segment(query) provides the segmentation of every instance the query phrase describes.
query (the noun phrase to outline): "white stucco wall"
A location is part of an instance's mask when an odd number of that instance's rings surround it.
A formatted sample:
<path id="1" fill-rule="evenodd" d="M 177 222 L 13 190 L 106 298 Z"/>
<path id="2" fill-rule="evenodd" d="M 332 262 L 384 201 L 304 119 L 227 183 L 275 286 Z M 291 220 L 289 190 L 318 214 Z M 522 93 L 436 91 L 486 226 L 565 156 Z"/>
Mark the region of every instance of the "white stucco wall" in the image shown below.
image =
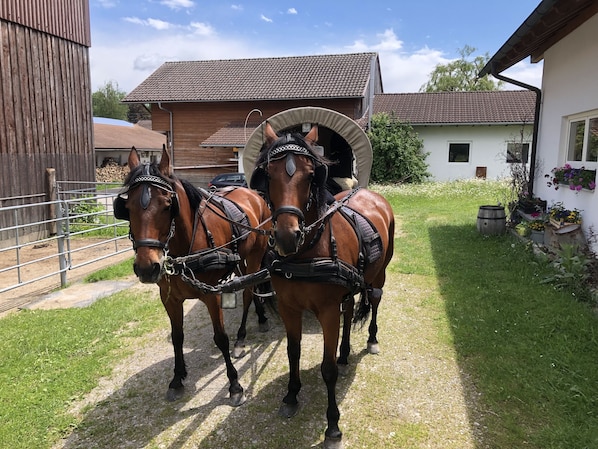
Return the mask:
<path id="1" fill-rule="evenodd" d="M 434 180 L 439 181 L 474 178 L 476 174 L 476 167 L 487 167 L 487 179 L 497 179 L 511 176 L 509 165 L 506 161 L 507 143 L 530 143 L 530 153 L 531 151 L 532 129 L 531 125 L 479 125 L 475 126 L 414 126 L 415 130 L 424 143 L 424 151 L 430 153 L 426 160 L 429 166 L 429 170 Z M 449 143 L 470 143 L 470 155 L 469 162 L 448 162 L 449 148 Z M 523 127 L 523 140 L 521 139 Z"/>
<path id="2" fill-rule="evenodd" d="M 561 187 L 558 191 L 547 186 L 544 174 L 548 173 L 556 166 L 562 166 L 566 159 L 566 141 L 568 116 L 598 110 L 598 13 L 545 52 L 544 59 L 542 91 L 543 95 L 538 141 L 538 152 L 536 178 L 534 193 L 543 199 L 548 200 L 548 204 L 561 201 L 569 209 L 575 208 L 582 210 L 583 226 L 587 236 L 589 227 L 593 225 L 594 231 L 598 233 L 598 194 L 584 191 L 577 193 Z M 596 169 L 597 163 L 579 163 L 589 169 Z"/>

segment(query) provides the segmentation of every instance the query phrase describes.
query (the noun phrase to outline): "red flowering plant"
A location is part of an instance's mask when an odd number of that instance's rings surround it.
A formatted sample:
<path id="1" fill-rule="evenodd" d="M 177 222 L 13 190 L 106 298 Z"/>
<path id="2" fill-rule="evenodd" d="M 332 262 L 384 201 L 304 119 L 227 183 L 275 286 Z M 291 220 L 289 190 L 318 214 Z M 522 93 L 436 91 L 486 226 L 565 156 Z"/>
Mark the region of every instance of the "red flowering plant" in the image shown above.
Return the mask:
<path id="1" fill-rule="evenodd" d="M 551 174 L 546 174 L 544 178 L 548 178 L 547 185 L 558 190 L 561 185 L 569 186 L 569 189 L 579 192 L 583 189 L 593 191 L 596 186 L 596 170 L 588 170 L 584 167 L 578 168 L 573 168 L 570 164 L 566 164 L 562 167 L 556 167 L 552 169 Z"/>

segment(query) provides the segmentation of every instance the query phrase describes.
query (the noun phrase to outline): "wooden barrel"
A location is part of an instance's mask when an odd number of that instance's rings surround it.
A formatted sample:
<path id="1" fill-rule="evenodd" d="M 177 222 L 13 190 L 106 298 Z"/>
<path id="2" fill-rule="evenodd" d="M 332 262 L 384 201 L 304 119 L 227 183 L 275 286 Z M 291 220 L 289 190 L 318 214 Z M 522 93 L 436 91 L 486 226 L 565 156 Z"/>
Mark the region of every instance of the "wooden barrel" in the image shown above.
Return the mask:
<path id="1" fill-rule="evenodd" d="M 498 235 L 506 232 L 506 218 L 504 206 L 484 205 L 485 206 L 480 206 L 477 219 L 477 230 L 484 235 Z"/>

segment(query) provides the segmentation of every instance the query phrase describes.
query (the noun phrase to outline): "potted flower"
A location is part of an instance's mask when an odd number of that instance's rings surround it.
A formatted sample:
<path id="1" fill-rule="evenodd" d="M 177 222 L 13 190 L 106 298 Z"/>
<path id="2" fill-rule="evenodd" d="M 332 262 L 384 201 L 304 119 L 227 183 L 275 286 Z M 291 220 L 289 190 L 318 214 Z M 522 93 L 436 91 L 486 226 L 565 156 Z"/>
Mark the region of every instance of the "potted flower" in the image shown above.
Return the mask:
<path id="1" fill-rule="evenodd" d="M 544 237 L 545 223 L 543 219 L 536 219 L 528 222 L 527 226 L 530 230 L 530 237 L 533 242 L 538 243 L 544 243 Z"/>
<path id="2" fill-rule="evenodd" d="M 556 167 L 552 169 L 551 174 L 546 174 L 544 178 L 548 178 L 547 185 L 558 190 L 561 185 L 569 186 L 569 189 L 578 192 L 584 189 L 591 191 L 594 191 L 596 186 L 596 170 L 588 170 L 584 167 L 578 168 L 573 168 L 570 164 L 566 164 L 562 167 Z"/>
<path id="3" fill-rule="evenodd" d="M 549 215 L 550 222 L 554 227 L 559 228 L 566 226 L 575 225 L 579 225 L 582 221 L 581 212 L 576 209 L 570 210 L 565 208 L 561 202 L 558 202 L 553 205 L 550 210 Z"/>

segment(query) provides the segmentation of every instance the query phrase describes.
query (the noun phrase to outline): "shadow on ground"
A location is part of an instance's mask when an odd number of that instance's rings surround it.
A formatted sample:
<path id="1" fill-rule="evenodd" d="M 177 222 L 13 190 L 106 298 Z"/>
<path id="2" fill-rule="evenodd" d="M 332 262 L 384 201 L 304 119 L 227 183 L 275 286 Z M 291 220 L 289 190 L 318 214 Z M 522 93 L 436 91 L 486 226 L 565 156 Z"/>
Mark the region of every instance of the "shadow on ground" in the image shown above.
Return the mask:
<path id="1" fill-rule="evenodd" d="M 174 403 L 166 402 L 165 393 L 173 371 L 172 346 L 164 333 L 144 351 L 159 351 L 156 361 L 125 378 L 119 386 L 111 391 L 104 386 L 105 393 L 85 411 L 80 426 L 57 447 L 69 448 L 135 448 L 156 447 L 174 449 L 191 447 L 204 449 L 237 447 L 258 448 L 321 447 L 325 425 L 326 390 L 320 374 L 320 365 L 322 345 L 319 324 L 311 314 L 306 314 L 301 366 L 303 387 L 300 394 L 301 410 L 291 420 L 280 418 L 277 413 L 288 382 L 288 366 L 283 324 L 278 317 L 269 317 L 273 327 L 268 333 L 258 333 L 257 322 L 252 313 L 248 323 L 247 354 L 234 362 L 247 395 L 247 402 L 236 409 L 228 404 L 228 381 L 222 356 L 212 341 L 212 328 L 203 303 L 197 301 L 188 310 L 185 321 L 185 355 L 188 372 L 185 395 Z M 341 404 L 354 378 L 356 365 L 363 356 L 364 352 L 352 355 L 349 372 L 346 377 L 340 378 L 337 387 L 337 401 Z M 232 338 L 239 321 L 240 309 L 225 312 L 228 331 Z"/>

